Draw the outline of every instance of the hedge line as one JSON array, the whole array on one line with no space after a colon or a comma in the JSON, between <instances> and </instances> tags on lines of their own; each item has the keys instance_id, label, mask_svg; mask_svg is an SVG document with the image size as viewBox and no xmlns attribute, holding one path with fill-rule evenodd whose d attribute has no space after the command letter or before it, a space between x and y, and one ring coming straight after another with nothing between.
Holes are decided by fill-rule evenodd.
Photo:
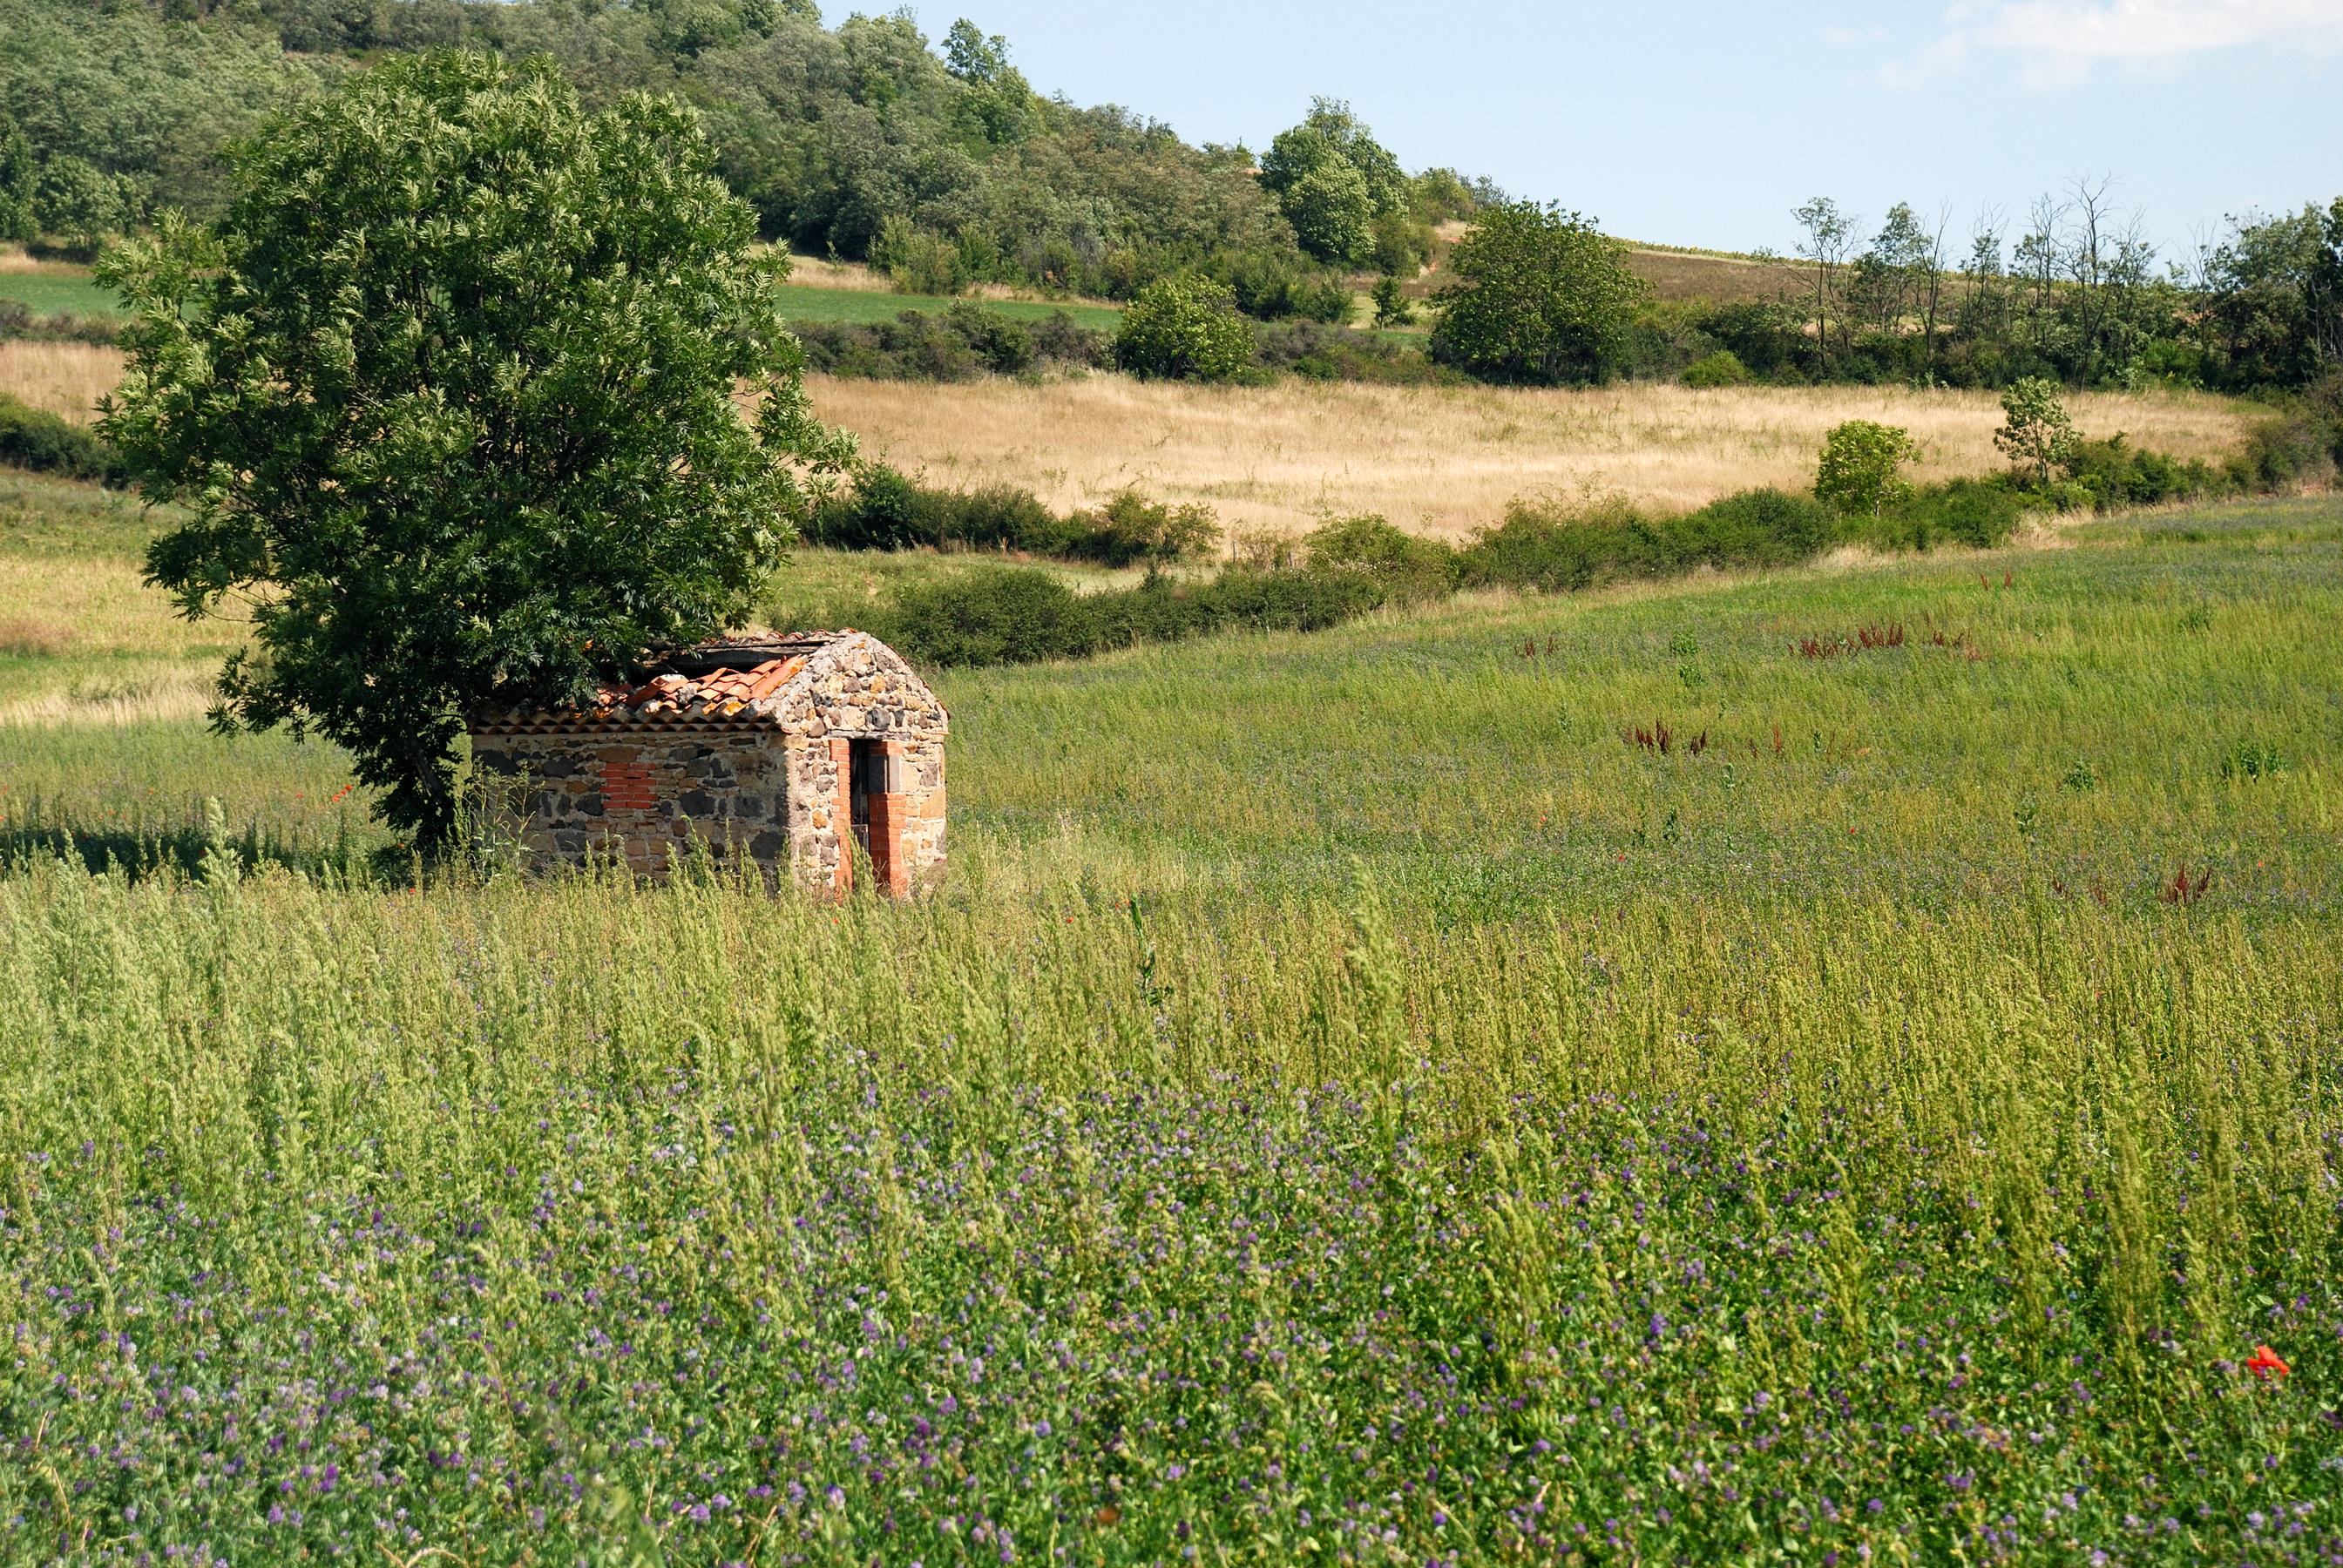
<instances>
[{"instance_id":1,"label":"hedge line","mask_svg":"<svg viewBox=\"0 0 2343 1568\"><path fill-rule=\"evenodd\" d=\"M946 578L900 587L879 608L857 607L861 625L920 664L934 667L989 665L1078 658L1141 642L1172 640L1227 628L1317 630L1351 619L1383 605L1428 601L1470 587L1506 586L1561 593L1619 579L1674 576L1705 564L1721 568L1795 564L1832 546L1846 534L1838 516L1812 500L1768 489L1732 496L1684 516L1647 516L1620 502L1581 512L1517 502L1501 526L1481 531L1462 548L1408 534L1378 516L1333 521L1304 540L1305 566L1228 565L1207 582L1176 583L1158 571L1136 588L1079 596L1043 569L988 563ZM1997 533L1979 523L1980 544L2006 538L2016 508L2012 499Z\"/></svg>"}]
</instances>

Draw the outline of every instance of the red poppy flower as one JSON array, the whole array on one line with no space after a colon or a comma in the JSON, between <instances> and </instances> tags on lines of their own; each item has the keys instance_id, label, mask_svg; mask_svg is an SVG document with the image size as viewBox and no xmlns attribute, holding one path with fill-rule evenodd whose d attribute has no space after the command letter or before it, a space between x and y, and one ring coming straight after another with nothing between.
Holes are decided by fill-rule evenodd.
<instances>
[{"instance_id":1,"label":"red poppy flower","mask_svg":"<svg viewBox=\"0 0 2343 1568\"><path fill-rule=\"evenodd\" d=\"M2255 1356L2244 1365L2258 1377L2265 1380L2274 1372L2281 1377L2290 1373L2290 1366L2268 1345L2257 1345Z\"/></svg>"}]
</instances>

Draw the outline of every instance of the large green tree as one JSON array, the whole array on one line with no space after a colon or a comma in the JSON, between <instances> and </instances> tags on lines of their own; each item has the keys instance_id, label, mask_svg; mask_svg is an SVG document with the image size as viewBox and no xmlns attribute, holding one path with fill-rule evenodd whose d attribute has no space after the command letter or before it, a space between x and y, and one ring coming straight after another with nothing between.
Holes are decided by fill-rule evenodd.
<instances>
[{"instance_id":1,"label":"large green tree","mask_svg":"<svg viewBox=\"0 0 2343 1568\"><path fill-rule=\"evenodd\" d=\"M1320 97L1306 121L1278 135L1262 162L1262 184L1275 193L1302 249L1322 260L1339 263L1363 262L1373 253L1373 220L1406 210L1408 181L1393 156L1374 140L1370 130L1342 101Z\"/></svg>"},{"instance_id":2,"label":"large green tree","mask_svg":"<svg viewBox=\"0 0 2343 1568\"><path fill-rule=\"evenodd\" d=\"M156 501L177 501L189 516L151 548L147 571L192 618L239 599L252 615L252 645L222 670L215 723L226 730L281 726L324 734L349 749L387 820L431 843L451 827L456 743L469 709L512 695L576 699L648 645L700 638L739 622L808 508L804 467L833 471L851 450L810 418L774 288L787 264L755 250L752 214L723 187L693 111L669 99L628 94L603 114L587 114L555 66L454 50L387 62L275 117L233 157L231 201L208 226L175 219L113 254L99 273L132 307L127 375L100 422Z\"/></svg>"},{"instance_id":3,"label":"large green tree","mask_svg":"<svg viewBox=\"0 0 2343 1568\"><path fill-rule=\"evenodd\" d=\"M1597 379L1604 374L1647 287L1626 267L1624 246L1600 234L1590 218L1524 200L1485 210L1449 257L1453 281L1436 297L1442 312L1429 345L1434 357L1489 380L1542 384Z\"/></svg>"}]
</instances>

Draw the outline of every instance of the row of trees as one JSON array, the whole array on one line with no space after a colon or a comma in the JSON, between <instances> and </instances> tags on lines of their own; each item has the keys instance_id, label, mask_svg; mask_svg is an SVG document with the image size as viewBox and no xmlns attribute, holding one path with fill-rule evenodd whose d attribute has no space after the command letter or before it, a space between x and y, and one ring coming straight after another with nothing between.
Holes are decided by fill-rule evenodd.
<instances>
[{"instance_id":1,"label":"row of trees","mask_svg":"<svg viewBox=\"0 0 2343 1568\"><path fill-rule=\"evenodd\" d=\"M1777 301L1714 311L1697 325L1758 375L1822 380L1904 380L2003 387L2036 376L2078 387L2167 382L2231 388L2306 386L2343 362L2343 199L2291 215L2247 216L2177 261L2165 261L2144 236L2140 216L2116 204L2111 180L2095 177L2038 198L2017 225L1989 210L1956 237L1946 209L1928 216L1898 203L1866 243L1857 220L1824 196L1795 209L1804 236Z\"/></svg>"}]
</instances>

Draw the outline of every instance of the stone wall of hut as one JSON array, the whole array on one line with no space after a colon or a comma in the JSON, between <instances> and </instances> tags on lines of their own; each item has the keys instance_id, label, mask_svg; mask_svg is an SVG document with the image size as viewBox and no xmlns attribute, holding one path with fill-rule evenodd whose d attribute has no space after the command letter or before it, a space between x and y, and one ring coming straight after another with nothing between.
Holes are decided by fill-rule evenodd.
<instances>
[{"instance_id":1,"label":"stone wall of hut","mask_svg":"<svg viewBox=\"0 0 2343 1568\"><path fill-rule=\"evenodd\" d=\"M584 730L484 736L475 739L475 767L523 787L522 799L506 803L521 845L535 864L578 866L623 860L636 873L661 879L697 834L720 865L730 867L745 858L773 877L787 873L790 861L788 769L780 735L765 729L651 730L618 734Z\"/></svg>"}]
</instances>

